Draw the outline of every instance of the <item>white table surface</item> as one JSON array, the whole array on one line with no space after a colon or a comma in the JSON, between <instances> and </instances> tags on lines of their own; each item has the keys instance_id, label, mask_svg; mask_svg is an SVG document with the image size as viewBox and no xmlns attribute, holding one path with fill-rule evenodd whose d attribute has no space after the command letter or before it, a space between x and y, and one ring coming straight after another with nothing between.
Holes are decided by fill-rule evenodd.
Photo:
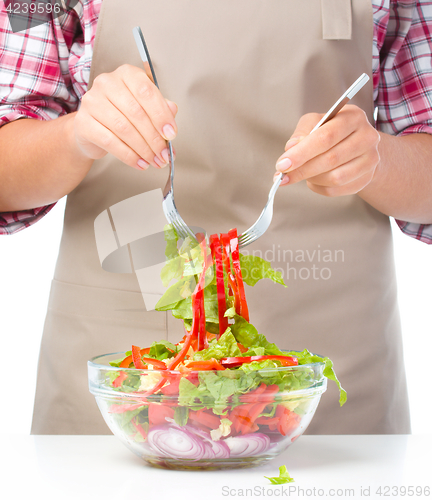
<instances>
[{"instance_id":1,"label":"white table surface","mask_svg":"<svg viewBox=\"0 0 432 500\"><path fill-rule=\"evenodd\" d=\"M2 435L0 441L3 463L0 467L0 498L27 499L40 498L61 500L76 499L133 500L138 499L161 500L208 500L230 498L261 498L265 497L296 498L321 498L325 497L382 499L389 498L432 498L432 491L428 496L426 487L432 488L432 435L390 436L303 436L279 457L261 467L241 470L198 472L167 471L149 467L113 436L46 436ZM276 476L280 465L286 465L295 482L273 487L264 476ZM412 486L414 495L403 494L402 486ZM417 495L416 487L423 488L421 495Z\"/></svg>"}]
</instances>

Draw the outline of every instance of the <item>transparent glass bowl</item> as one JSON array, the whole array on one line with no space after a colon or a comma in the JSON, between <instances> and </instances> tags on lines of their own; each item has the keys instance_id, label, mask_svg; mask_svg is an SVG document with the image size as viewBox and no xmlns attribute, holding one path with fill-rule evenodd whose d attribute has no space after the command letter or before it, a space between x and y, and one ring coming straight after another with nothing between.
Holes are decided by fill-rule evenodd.
<instances>
[{"instance_id":1,"label":"transparent glass bowl","mask_svg":"<svg viewBox=\"0 0 432 500\"><path fill-rule=\"evenodd\" d=\"M303 434L313 417L322 393L326 390L327 380L323 373L323 363L258 370L248 374L241 370L196 371L184 376L177 371L128 369L111 367L108 362L125 356L123 352L96 356L88 362L89 387L109 428L129 449L151 466L176 470L225 469L253 467L272 459L287 449L292 442ZM146 396L142 395L157 383L162 376L167 380L159 393ZM207 389L200 394L192 385ZM281 385L287 390L281 391Z\"/></svg>"}]
</instances>

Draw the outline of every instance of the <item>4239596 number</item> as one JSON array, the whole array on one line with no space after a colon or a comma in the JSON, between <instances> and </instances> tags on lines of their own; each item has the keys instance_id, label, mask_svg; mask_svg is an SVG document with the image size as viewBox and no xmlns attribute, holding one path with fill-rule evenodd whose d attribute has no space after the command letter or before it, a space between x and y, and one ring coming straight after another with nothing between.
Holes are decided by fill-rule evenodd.
<instances>
[{"instance_id":1,"label":"4239596 number","mask_svg":"<svg viewBox=\"0 0 432 500\"><path fill-rule=\"evenodd\" d=\"M40 1L42 2L13 2L9 3L6 7L6 11L10 14L53 14L51 13L59 14L62 9L61 5L57 3L51 4L53 3L46 2Z\"/></svg>"},{"instance_id":2,"label":"4239596 number","mask_svg":"<svg viewBox=\"0 0 432 500\"><path fill-rule=\"evenodd\" d=\"M376 496L383 497L427 497L431 495L430 486L381 486L375 491Z\"/></svg>"}]
</instances>

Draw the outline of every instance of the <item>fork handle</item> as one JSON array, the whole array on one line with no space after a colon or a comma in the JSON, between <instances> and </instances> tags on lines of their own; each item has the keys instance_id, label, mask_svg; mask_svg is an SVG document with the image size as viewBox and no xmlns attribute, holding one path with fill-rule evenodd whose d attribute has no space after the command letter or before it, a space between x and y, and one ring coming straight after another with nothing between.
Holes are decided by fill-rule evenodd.
<instances>
[{"instance_id":1,"label":"fork handle","mask_svg":"<svg viewBox=\"0 0 432 500\"><path fill-rule=\"evenodd\" d=\"M312 130L309 135L316 131L320 127L329 121L348 103L369 80L369 76L364 72L334 104L327 112ZM274 181L274 185L272 189L275 188L274 192L277 190L283 178L287 174L280 173L279 177Z\"/></svg>"},{"instance_id":2,"label":"fork handle","mask_svg":"<svg viewBox=\"0 0 432 500\"><path fill-rule=\"evenodd\" d=\"M142 31L140 27L137 26L133 28L133 35L143 63L145 71L150 80L152 80L156 87L159 89L159 87L156 75L150 56ZM171 167L170 174L171 189L173 189L174 169L174 156L173 151L172 144L170 140L167 141L170 163ZM168 183L164 191L170 190L167 188ZM164 196L166 196L166 192L164 192Z\"/></svg>"},{"instance_id":3,"label":"fork handle","mask_svg":"<svg viewBox=\"0 0 432 500\"><path fill-rule=\"evenodd\" d=\"M154 69L141 28L137 26L133 28L133 33L135 40L137 46L142 60L144 65L144 69L147 75L153 82L158 89L159 87Z\"/></svg>"},{"instance_id":4,"label":"fork handle","mask_svg":"<svg viewBox=\"0 0 432 500\"><path fill-rule=\"evenodd\" d=\"M310 133L313 132L333 118L337 114L358 92L369 80L369 76L365 73L363 73L348 89L328 111L313 129Z\"/></svg>"}]
</instances>

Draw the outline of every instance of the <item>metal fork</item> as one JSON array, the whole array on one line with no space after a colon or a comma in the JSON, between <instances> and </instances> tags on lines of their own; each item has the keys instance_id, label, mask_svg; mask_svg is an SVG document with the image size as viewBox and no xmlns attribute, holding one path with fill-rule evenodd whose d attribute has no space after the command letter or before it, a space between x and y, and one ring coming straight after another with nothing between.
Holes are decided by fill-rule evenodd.
<instances>
[{"instance_id":1,"label":"metal fork","mask_svg":"<svg viewBox=\"0 0 432 500\"><path fill-rule=\"evenodd\" d=\"M267 203L257 220L253 225L239 236L239 248L244 247L255 241L266 232L271 222L273 215L273 206L275 193L276 193L285 174L280 173L270 190ZM336 102L323 117L310 133L312 133L335 116L357 93L367 82L369 78L367 74L363 73L341 97Z\"/></svg>"},{"instance_id":2,"label":"metal fork","mask_svg":"<svg viewBox=\"0 0 432 500\"><path fill-rule=\"evenodd\" d=\"M169 156L170 160L169 165L169 176L163 192L163 200L162 205L165 216L167 220L174 228L181 239L184 239L189 236L194 240L196 239L194 234L181 217L176 207L174 200L174 158L171 141L167 141L169 152ZM153 81L157 88L159 88L156 76L146 44L140 27L133 28L133 33L147 76Z\"/></svg>"}]
</instances>

